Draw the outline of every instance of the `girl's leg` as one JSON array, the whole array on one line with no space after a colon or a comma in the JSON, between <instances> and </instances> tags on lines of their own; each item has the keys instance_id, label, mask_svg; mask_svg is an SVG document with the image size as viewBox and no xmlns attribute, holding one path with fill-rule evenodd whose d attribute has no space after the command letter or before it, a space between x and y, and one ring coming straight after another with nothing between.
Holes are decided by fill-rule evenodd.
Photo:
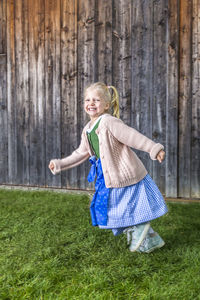
<instances>
[{"instance_id":1,"label":"girl's leg","mask_svg":"<svg viewBox=\"0 0 200 300\"><path fill-rule=\"evenodd\" d=\"M123 232L125 228L123 227L119 228L116 228L112 229L112 231L115 237L116 236L120 234L123 233Z\"/></svg>"},{"instance_id":2,"label":"girl's leg","mask_svg":"<svg viewBox=\"0 0 200 300\"><path fill-rule=\"evenodd\" d=\"M131 252L135 252L140 246L144 240L145 239L150 227L150 223L148 222L149 223L144 223L140 224L130 227L126 228L123 232L126 234L127 234L127 241L130 246L129 248Z\"/></svg>"},{"instance_id":3,"label":"girl's leg","mask_svg":"<svg viewBox=\"0 0 200 300\"><path fill-rule=\"evenodd\" d=\"M163 247L165 244L165 243L161 237L159 236L157 232L153 232L155 231L150 227L149 231L148 232L146 237L139 248L138 247L137 252L148 253L149 253L155 250L156 249Z\"/></svg>"}]
</instances>

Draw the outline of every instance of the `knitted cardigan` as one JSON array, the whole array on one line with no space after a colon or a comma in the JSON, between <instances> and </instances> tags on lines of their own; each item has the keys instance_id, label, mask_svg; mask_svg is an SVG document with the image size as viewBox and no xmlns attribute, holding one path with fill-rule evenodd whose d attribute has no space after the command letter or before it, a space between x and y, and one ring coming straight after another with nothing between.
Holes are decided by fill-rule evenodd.
<instances>
[{"instance_id":1,"label":"knitted cardigan","mask_svg":"<svg viewBox=\"0 0 200 300\"><path fill-rule=\"evenodd\" d=\"M149 153L152 160L156 160L157 155L161 149L165 149L163 145L154 142L134 129L126 125L123 121L108 114L104 114L96 131L99 141L100 156L105 182L107 188L113 188L129 186L138 182L146 176L147 172L142 162L131 148L133 148L144 151ZM54 169L51 173L56 174L63 170L65 170L77 166L82 163L94 154L89 144L86 132L91 124L90 120L84 128L82 133L80 146L68 157L61 159L53 159Z\"/></svg>"}]
</instances>

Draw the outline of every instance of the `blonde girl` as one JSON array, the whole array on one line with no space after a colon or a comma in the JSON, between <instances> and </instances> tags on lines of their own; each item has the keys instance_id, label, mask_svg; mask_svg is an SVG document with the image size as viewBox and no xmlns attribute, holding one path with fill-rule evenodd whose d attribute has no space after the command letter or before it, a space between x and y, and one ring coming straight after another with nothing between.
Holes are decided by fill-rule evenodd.
<instances>
[{"instance_id":1,"label":"blonde girl","mask_svg":"<svg viewBox=\"0 0 200 300\"><path fill-rule=\"evenodd\" d=\"M102 229L112 229L113 235L118 235L122 233L126 233L130 251L148 253L163 246L164 242L160 236L151 228L150 221L163 215L167 212L167 208L163 198L157 186L148 173L143 164L131 148L148 152L152 160L157 160L161 163L164 160L165 154L163 145L154 142L134 129L126 125L123 121L119 119L119 99L117 89L113 86L108 86L101 82L97 82L87 87L84 94L84 110L89 115L90 120L83 129L80 146L68 157L61 159L55 159L51 160L49 167L53 174L57 174L61 171L77 166L89 158L91 164L91 168L88 177L89 183L95 180L95 193L90 208L91 217L93 226L97 226Z\"/></svg>"}]
</instances>

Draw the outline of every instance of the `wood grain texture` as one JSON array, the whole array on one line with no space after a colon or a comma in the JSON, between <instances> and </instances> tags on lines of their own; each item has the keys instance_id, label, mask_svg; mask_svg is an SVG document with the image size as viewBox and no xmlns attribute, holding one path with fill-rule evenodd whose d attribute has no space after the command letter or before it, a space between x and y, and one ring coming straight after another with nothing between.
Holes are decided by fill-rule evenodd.
<instances>
[{"instance_id":1,"label":"wood grain texture","mask_svg":"<svg viewBox=\"0 0 200 300\"><path fill-rule=\"evenodd\" d=\"M153 92L152 101L153 99L152 108L152 137L154 141L163 144L165 147L166 135L166 91L167 69L166 55L167 49L167 44L166 40L167 34L167 24L168 10L165 0L158 0L154 1L153 12ZM165 161L161 164L157 161L153 163L153 178L161 190L165 192Z\"/></svg>"},{"instance_id":2,"label":"wood grain texture","mask_svg":"<svg viewBox=\"0 0 200 300\"><path fill-rule=\"evenodd\" d=\"M120 104L120 116L125 123L129 125L131 124L131 55L132 57L131 48L131 3L129 0L123 1L114 1L113 12L113 66L113 83L117 88L119 92Z\"/></svg>"},{"instance_id":3,"label":"wood grain texture","mask_svg":"<svg viewBox=\"0 0 200 300\"><path fill-rule=\"evenodd\" d=\"M77 137L80 143L82 129L87 122L88 118L85 113L83 107L84 94L84 90L87 86L95 81L95 14L95 1L91 0L86 1L82 0L79 0L78 5L78 40L77 45L78 49L77 52L78 58L77 62L78 66L78 85L77 92L78 90L77 99L77 112L78 116L77 133ZM80 175L78 179L78 186L83 189L88 187L87 179L87 175L89 171L89 163L85 163L78 167L78 172Z\"/></svg>"},{"instance_id":4,"label":"wood grain texture","mask_svg":"<svg viewBox=\"0 0 200 300\"><path fill-rule=\"evenodd\" d=\"M16 157L17 161L17 177L15 181L18 184L29 184L29 178L30 174L29 169L30 165L29 162L29 148L30 144L29 135L29 117L30 113L29 108L29 73L28 64L29 60L28 45L28 0L24 0L22 1L15 1L15 13L14 17L15 29L15 45L16 49L15 54L15 66L16 82L15 80L16 88L15 86L16 93L15 102L17 119L16 126L16 141L17 153Z\"/></svg>"},{"instance_id":5,"label":"wood grain texture","mask_svg":"<svg viewBox=\"0 0 200 300\"><path fill-rule=\"evenodd\" d=\"M7 116L7 72L6 74L7 66L6 43L6 14L7 16L6 9L6 1L4 0L0 2L0 127L1 131L0 136L0 154L1 152L0 159L0 183L4 183L8 182L8 150L7 152L8 146L8 139Z\"/></svg>"},{"instance_id":6,"label":"wood grain texture","mask_svg":"<svg viewBox=\"0 0 200 300\"><path fill-rule=\"evenodd\" d=\"M77 125L78 121L77 108L77 76L78 78L77 69L77 1L63 0L61 8L61 97L62 101L61 105L62 119L62 126L61 130L62 138L62 157L69 155L77 148L79 141L77 141ZM71 188L78 188L78 177L77 168L74 168L62 173L62 187Z\"/></svg>"},{"instance_id":7,"label":"wood grain texture","mask_svg":"<svg viewBox=\"0 0 200 300\"><path fill-rule=\"evenodd\" d=\"M165 185L166 197L177 197L178 193L177 185L178 183L178 91L179 69L179 20L178 16L179 8L179 1L170 0L168 4L168 24L167 45L168 49L167 56L167 82L166 113L166 178Z\"/></svg>"},{"instance_id":8,"label":"wood grain texture","mask_svg":"<svg viewBox=\"0 0 200 300\"><path fill-rule=\"evenodd\" d=\"M135 128L148 137L165 145L166 153L166 163L151 162L148 154L136 151L163 193L168 197L200 198L199 182L200 174L199 154L200 146L199 112L200 48L199 34L200 22L200 0L156 0L152 1L110 0L58 0L24 0L20 1L8 0L0 0L0 124L1 128L0 133L0 182L15 184L63 187L61 188L88 189L94 188L86 182L90 166L88 162L76 168L67 171L57 176L53 176L48 169L48 163L51 158L65 157L79 146L82 130L88 119L83 108L83 95L85 87L92 82L99 80L116 86L119 92L121 118L129 125Z\"/></svg>"},{"instance_id":9,"label":"wood grain texture","mask_svg":"<svg viewBox=\"0 0 200 300\"><path fill-rule=\"evenodd\" d=\"M152 139L152 112L153 80L152 76L153 72L153 1L141 1L137 0L132 3L132 70L132 74L131 116L131 125L143 134ZM137 152L138 155L144 163L145 166L150 174L152 175L152 162L148 154L140 152Z\"/></svg>"},{"instance_id":10,"label":"wood grain texture","mask_svg":"<svg viewBox=\"0 0 200 300\"><path fill-rule=\"evenodd\" d=\"M193 21L192 26L193 30L192 35L192 107L191 130L191 136L192 134L191 141L191 197L195 198L199 197L200 177L200 160L199 156L200 148L200 0L193 0Z\"/></svg>"},{"instance_id":11,"label":"wood grain texture","mask_svg":"<svg viewBox=\"0 0 200 300\"><path fill-rule=\"evenodd\" d=\"M96 1L96 8L95 8L97 13L95 17L95 47L96 51L95 56L95 70L97 74L94 80L103 82L108 85L112 85L112 0L103 0L101 1Z\"/></svg>"},{"instance_id":12,"label":"wood grain texture","mask_svg":"<svg viewBox=\"0 0 200 300\"><path fill-rule=\"evenodd\" d=\"M44 1L40 0L36 0L34 1L28 1L29 27L29 72L30 76L29 81L29 96L30 114L29 118L30 126L30 184L44 186L45 184L46 169L45 152L45 112L46 108L45 103L45 77L46 77L44 65L45 61L44 42L45 17L44 10Z\"/></svg>"},{"instance_id":13,"label":"wood grain texture","mask_svg":"<svg viewBox=\"0 0 200 300\"><path fill-rule=\"evenodd\" d=\"M0 3L0 54L5 54L6 52L6 34L7 26L6 28L7 23L6 16L7 15L6 10L6 0L1 0Z\"/></svg>"},{"instance_id":14,"label":"wood grain texture","mask_svg":"<svg viewBox=\"0 0 200 300\"><path fill-rule=\"evenodd\" d=\"M190 197L191 181L191 175L190 171L191 167L191 106L192 102L191 87L192 70L191 57L191 49L192 41L191 37L192 29L192 0L181 0L180 3L180 65L179 72L180 76L179 81L179 153L178 157L179 175L179 197Z\"/></svg>"},{"instance_id":15,"label":"wood grain texture","mask_svg":"<svg viewBox=\"0 0 200 300\"><path fill-rule=\"evenodd\" d=\"M17 146L16 142L17 138L16 131L16 124L17 120L16 111L16 106L15 102L16 94L15 69L15 34L14 17L15 5L14 7L15 0L8 0L7 3L7 102L8 124L8 183L12 184L16 182L17 174Z\"/></svg>"},{"instance_id":16,"label":"wood grain texture","mask_svg":"<svg viewBox=\"0 0 200 300\"><path fill-rule=\"evenodd\" d=\"M60 46L60 1L50 0L46 0L45 3L45 84L46 110L45 114L46 114L46 168L52 158L61 157L61 94L60 90L61 84L61 80L60 53L61 55ZM61 175L56 176L52 176L49 170L46 173L46 185L61 187Z\"/></svg>"},{"instance_id":17,"label":"wood grain texture","mask_svg":"<svg viewBox=\"0 0 200 300\"><path fill-rule=\"evenodd\" d=\"M0 54L0 106L0 127L1 131L0 138L0 154L1 152L0 159L0 184L8 182L8 150L7 152L8 146L8 140L7 115L7 94L6 96L7 90L6 69L6 55L4 55Z\"/></svg>"}]
</instances>

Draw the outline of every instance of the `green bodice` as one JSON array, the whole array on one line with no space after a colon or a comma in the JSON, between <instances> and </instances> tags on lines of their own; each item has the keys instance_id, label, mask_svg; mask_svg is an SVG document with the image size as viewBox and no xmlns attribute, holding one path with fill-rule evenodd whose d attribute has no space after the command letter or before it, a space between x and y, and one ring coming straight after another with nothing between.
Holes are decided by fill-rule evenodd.
<instances>
[{"instance_id":1,"label":"green bodice","mask_svg":"<svg viewBox=\"0 0 200 300\"><path fill-rule=\"evenodd\" d=\"M91 131L92 132L87 132L88 142L89 140L90 145L96 156L98 158L100 157L99 148L99 140L97 135L96 132L95 132L99 125L101 119L100 119Z\"/></svg>"}]
</instances>

